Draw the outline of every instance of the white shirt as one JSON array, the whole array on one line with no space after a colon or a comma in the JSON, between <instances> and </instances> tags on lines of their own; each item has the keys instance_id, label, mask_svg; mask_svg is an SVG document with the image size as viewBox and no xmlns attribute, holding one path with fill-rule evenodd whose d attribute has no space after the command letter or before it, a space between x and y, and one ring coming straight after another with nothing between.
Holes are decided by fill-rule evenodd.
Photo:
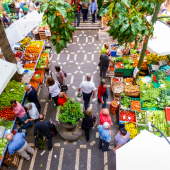
<instances>
[{"instance_id":1,"label":"white shirt","mask_svg":"<svg viewBox=\"0 0 170 170\"><path fill-rule=\"evenodd\" d=\"M51 95L51 97L53 97L57 96L60 92L60 90L59 85L56 81L55 84L51 86L49 86L49 92Z\"/></svg>"},{"instance_id":2,"label":"white shirt","mask_svg":"<svg viewBox=\"0 0 170 170\"><path fill-rule=\"evenodd\" d=\"M18 1L16 2L15 0L15 8L20 8L20 5Z\"/></svg>"},{"instance_id":3,"label":"white shirt","mask_svg":"<svg viewBox=\"0 0 170 170\"><path fill-rule=\"evenodd\" d=\"M33 119L35 120L39 118L39 113L36 106L33 102L31 102L32 106L32 107L29 111L29 116Z\"/></svg>"},{"instance_id":4,"label":"white shirt","mask_svg":"<svg viewBox=\"0 0 170 170\"><path fill-rule=\"evenodd\" d=\"M94 83L90 81L83 81L80 86L80 87L82 91L82 92L86 93L90 93L96 89Z\"/></svg>"},{"instance_id":5,"label":"white shirt","mask_svg":"<svg viewBox=\"0 0 170 170\"><path fill-rule=\"evenodd\" d=\"M36 11L36 6L33 2L29 2L27 7L30 12L34 11L35 9Z\"/></svg>"}]
</instances>

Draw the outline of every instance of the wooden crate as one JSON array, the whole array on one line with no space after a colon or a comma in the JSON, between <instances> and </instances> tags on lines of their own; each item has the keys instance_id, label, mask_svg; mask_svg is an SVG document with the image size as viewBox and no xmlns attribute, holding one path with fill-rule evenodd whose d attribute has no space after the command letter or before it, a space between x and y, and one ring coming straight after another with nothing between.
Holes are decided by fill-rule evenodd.
<instances>
[{"instance_id":1,"label":"wooden crate","mask_svg":"<svg viewBox=\"0 0 170 170\"><path fill-rule=\"evenodd\" d=\"M48 40L48 38L45 33L45 30L39 30L39 35L41 40Z\"/></svg>"},{"instance_id":2,"label":"wooden crate","mask_svg":"<svg viewBox=\"0 0 170 170\"><path fill-rule=\"evenodd\" d=\"M6 156L4 162L7 166L12 167L18 167L19 162L20 158L20 155L16 153L15 152L14 157L12 154L12 156L10 155L8 151L7 150ZM10 161L7 159L12 157L13 156L13 160L11 161Z\"/></svg>"}]
</instances>

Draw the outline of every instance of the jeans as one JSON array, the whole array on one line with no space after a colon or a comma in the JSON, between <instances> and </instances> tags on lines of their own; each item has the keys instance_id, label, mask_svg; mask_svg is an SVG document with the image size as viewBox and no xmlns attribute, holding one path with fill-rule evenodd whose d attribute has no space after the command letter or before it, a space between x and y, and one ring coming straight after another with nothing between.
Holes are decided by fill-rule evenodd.
<instances>
[{"instance_id":1,"label":"jeans","mask_svg":"<svg viewBox=\"0 0 170 170\"><path fill-rule=\"evenodd\" d=\"M75 12L75 16L77 19L77 28L79 26L80 22L80 12ZM76 23L76 20L73 22Z\"/></svg>"},{"instance_id":2,"label":"jeans","mask_svg":"<svg viewBox=\"0 0 170 170\"><path fill-rule=\"evenodd\" d=\"M92 22L95 23L95 14L96 10L94 10L94 14L92 16ZM91 10L91 12L92 12L92 11Z\"/></svg>"},{"instance_id":3,"label":"jeans","mask_svg":"<svg viewBox=\"0 0 170 170\"><path fill-rule=\"evenodd\" d=\"M88 9L82 9L83 17L83 21L87 20Z\"/></svg>"},{"instance_id":4,"label":"jeans","mask_svg":"<svg viewBox=\"0 0 170 170\"><path fill-rule=\"evenodd\" d=\"M86 140L88 143L89 139L89 130L83 130L85 131Z\"/></svg>"},{"instance_id":5,"label":"jeans","mask_svg":"<svg viewBox=\"0 0 170 170\"><path fill-rule=\"evenodd\" d=\"M27 127L32 125L34 123L32 121L28 121L26 125L25 122L28 118L27 119L27 114L25 114L24 117L20 118L19 119L23 125L24 130L26 127L27 129Z\"/></svg>"},{"instance_id":6,"label":"jeans","mask_svg":"<svg viewBox=\"0 0 170 170\"><path fill-rule=\"evenodd\" d=\"M107 98L105 94L102 96L99 96L102 98L103 97L104 105L103 103L102 108L106 108L106 104ZM101 102L98 97L98 102L101 103Z\"/></svg>"},{"instance_id":7,"label":"jeans","mask_svg":"<svg viewBox=\"0 0 170 170\"><path fill-rule=\"evenodd\" d=\"M51 98L53 99L55 104L56 104L57 107L58 105L58 95L54 97Z\"/></svg>"},{"instance_id":8,"label":"jeans","mask_svg":"<svg viewBox=\"0 0 170 170\"><path fill-rule=\"evenodd\" d=\"M92 92L90 93L83 93L83 97L85 110L86 111L89 105L90 97L91 99Z\"/></svg>"},{"instance_id":9,"label":"jeans","mask_svg":"<svg viewBox=\"0 0 170 170\"><path fill-rule=\"evenodd\" d=\"M105 141L100 138L99 139L99 149L102 149L103 152L108 151L109 147L109 143ZM102 143L104 143L103 147L102 148Z\"/></svg>"}]
</instances>

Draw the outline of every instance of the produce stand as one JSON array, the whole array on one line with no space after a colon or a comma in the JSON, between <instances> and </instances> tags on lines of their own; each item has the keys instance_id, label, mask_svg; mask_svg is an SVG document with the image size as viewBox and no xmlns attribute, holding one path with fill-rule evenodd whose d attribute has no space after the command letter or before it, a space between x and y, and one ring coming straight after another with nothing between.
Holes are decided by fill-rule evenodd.
<instances>
[{"instance_id":1,"label":"produce stand","mask_svg":"<svg viewBox=\"0 0 170 170\"><path fill-rule=\"evenodd\" d=\"M38 55L37 53L37 58L35 62L34 60L35 65L34 69L33 67L31 72L28 68L28 70L25 70L26 74L30 75L29 78L30 78L27 83L32 82L37 82L37 89L35 90L38 90L40 82L35 79L36 80L33 80L31 79L36 68L38 62L40 58L41 54L44 49L44 46L45 42L41 40L42 41L32 41L28 44L26 46L24 49L23 54L20 55L20 60L24 63L23 66L24 68L24 65L29 63L33 61L28 61L29 59L24 61L24 54L26 54L26 52L31 52L32 49L30 48L28 47L36 46L37 43L38 48L36 48L35 47L35 51L38 49L39 51ZM9 81L9 82L4 90L5 91L1 94L0 99L1 106L7 106L10 104L4 105L2 104L5 102L2 102L4 96L7 94L9 95L9 101L12 94L16 96L13 98L17 100L17 95L15 94L15 90L22 92L23 93L18 94L19 98L20 98L18 101L24 106L26 103L26 96L25 85L21 83L17 82L14 81L16 80L11 80L13 81ZM17 166L18 164L19 157L16 155L13 162L9 163L10 162L6 162L7 165L13 166ZM6 133L10 133L13 129L16 121L16 117L15 116L15 120L11 121L13 122L11 128L11 129L5 131L4 136L3 134L4 138ZM2 163L7 150L7 145L6 145L2 155L1 154L2 158L0 161L0 166ZM17 43L17 44L13 46L13 50L15 54L15 51L21 51L19 50L14 50L14 47L19 47L20 44ZM13 86L13 82L17 88L18 86L18 89L15 89L15 86L12 90L11 87ZM48 60L48 54L47 56L47 62ZM22 91L19 89L20 87L22 90ZM34 50L32 53L34 54ZM6 61L1 60L4 62ZM9 76L8 76L9 78L11 77ZM29 48L29 50L27 49ZM30 46L31 45L33 46Z\"/></svg>"}]
</instances>

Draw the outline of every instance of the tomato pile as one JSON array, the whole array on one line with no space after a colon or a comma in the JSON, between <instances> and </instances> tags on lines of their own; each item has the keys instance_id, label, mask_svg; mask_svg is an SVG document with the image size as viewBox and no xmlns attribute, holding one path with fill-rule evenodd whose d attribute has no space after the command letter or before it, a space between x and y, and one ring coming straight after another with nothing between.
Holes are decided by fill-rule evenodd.
<instances>
[{"instance_id":1,"label":"tomato pile","mask_svg":"<svg viewBox=\"0 0 170 170\"><path fill-rule=\"evenodd\" d=\"M23 52L19 51L15 51L15 57L21 58L23 54Z\"/></svg>"},{"instance_id":2,"label":"tomato pile","mask_svg":"<svg viewBox=\"0 0 170 170\"><path fill-rule=\"evenodd\" d=\"M114 66L109 66L109 71L114 71L114 69L115 71Z\"/></svg>"},{"instance_id":3,"label":"tomato pile","mask_svg":"<svg viewBox=\"0 0 170 170\"><path fill-rule=\"evenodd\" d=\"M0 118L7 118L15 114L16 113L12 110L14 109L10 110L12 109L4 109L1 111L0 109ZM15 117L8 119L14 121L15 119Z\"/></svg>"},{"instance_id":4,"label":"tomato pile","mask_svg":"<svg viewBox=\"0 0 170 170\"><path fill-rule=\"evenodd\" d=\"M123 62L116 62L116 68L123 68Z\"/></svg>"},{"instance_id":5,"label":"tomato pile","mask_svg":"<svg viewBox=\"0 0 170 170\"><path fill-rule=\"evenodd\" d=\"M128 111L121 111L120 114L120 121L127 121L132 122L136 122L136 119L135 112L130 111L126 112Z\"/></svg>"},{"instance_id":6,"label":"tomato pile","mask_svg":"<svg viewBox=\"0 0 170 170\"><path fill-rule=\"evenodd\" d=\"M154 74L153 76L153 81L156 82L157 82L157 78Z\"/></svg>"},{"instance_id":7,"label":"tomato pile","mask_svg":"<svg viewBox=\"0 0 170 170\"><path fill-rule=\"evenodd\" d=\"M118 82L121 81L117 78L113 78L112 81L114 82Z\"/></svg>"}]
</instances>

